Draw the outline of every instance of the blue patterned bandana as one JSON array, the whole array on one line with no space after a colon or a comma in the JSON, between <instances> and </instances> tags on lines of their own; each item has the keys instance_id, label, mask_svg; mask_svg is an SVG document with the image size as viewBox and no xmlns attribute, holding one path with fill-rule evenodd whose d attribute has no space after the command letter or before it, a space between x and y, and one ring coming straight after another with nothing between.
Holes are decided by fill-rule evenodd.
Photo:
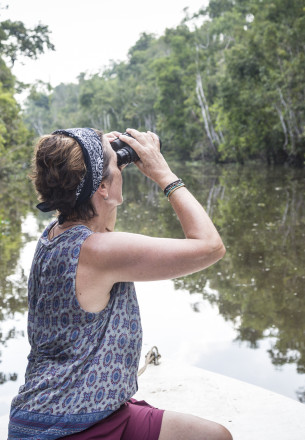
<instances>
[{"instance_id":1,"label":"blue patterned bandana","mask_svg":"<svg viewBox=\"0 0 305 440\"><path fill-rule=\"evenodd\" d=\"M103 154L102 143L100 138L94 130L90 128L72 128L68 129L62 129L54 131L52 134L62 134L74 138L80 146L82 150L86 166L86 173L77 187L76 192L76 206L78 206L87 199L91 198L98 188L101 182L103 173ZM56 209L48 202L43 202L37 205L37 208L44 212L48 212Z\"/></svg>"}]
</instances>

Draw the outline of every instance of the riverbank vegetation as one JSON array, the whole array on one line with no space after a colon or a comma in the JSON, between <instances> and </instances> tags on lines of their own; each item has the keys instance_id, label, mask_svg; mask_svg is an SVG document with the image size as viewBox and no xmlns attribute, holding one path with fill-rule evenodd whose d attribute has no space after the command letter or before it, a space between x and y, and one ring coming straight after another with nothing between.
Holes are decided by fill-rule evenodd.
<instances>
[{"instance_id":1,"label":"riverbank vegetation","mask_svg":"<svg viewBox=\"0 0 305 440\"><path fill-rule=\"evenodd\" d=\"M86 126L99 127L106 131L117 129L122 131L127 127L157 131L162 138L166 155L181 160L197 160L201 158L217 162L237 162L242 164L250 160L261 160L271 164L288 163L295 166L303 166L305 150L305 91L304 82L305 60L305 9L303 0L210 0L209 5L190 17L185 9L185 19L175 28L167 29L161 37L144 33L129 51L127 61L115 62L101 72L92 75L80 74L76 84L62 84L50 90L46 84L38 84L32 87L26 106L25 116L28 124L39 135L59 127L72 126Z\"/></svg>"}]
</instances>

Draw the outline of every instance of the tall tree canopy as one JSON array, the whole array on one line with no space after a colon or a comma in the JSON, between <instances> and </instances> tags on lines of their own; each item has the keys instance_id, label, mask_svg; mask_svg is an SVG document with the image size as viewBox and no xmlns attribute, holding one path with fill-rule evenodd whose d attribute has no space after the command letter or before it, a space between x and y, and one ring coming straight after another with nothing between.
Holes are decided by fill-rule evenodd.
<instances>
[{"instance_id":1,"label":"tall tree canopy","mask_svg":"<svg viewBox=\"0 0 305 440\"><path fill-rule=\"evenodd\" d=\"M289 163L300 166L304 165L305 143L305 91L304 82L305 60L305 15L304 0L210 0L208 6L191 17L186 15L185 20L175 28L169 29L160 38L144 33L130 50L126 62L114 63L101 73L87 77L83 73L79 77L78 84L63 84L50 91L44 86L33 87L27 105L26 117L28 122L39 134L64 125L86 125L99 127L105 130L123 130L129 126L157 131L164 141L168 154L180 160L190 160L202 157L221 162L243 162L254 159L261 159L270 163Z\"/></svg>"}]
</instances>

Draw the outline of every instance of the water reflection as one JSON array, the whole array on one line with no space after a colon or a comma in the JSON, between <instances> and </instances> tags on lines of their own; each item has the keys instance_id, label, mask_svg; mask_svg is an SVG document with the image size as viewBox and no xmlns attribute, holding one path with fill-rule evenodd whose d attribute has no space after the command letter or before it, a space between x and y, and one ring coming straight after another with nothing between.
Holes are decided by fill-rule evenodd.
<instances>
[{"instance_id":1,"label":"water reflection","mask_svg":"<svg viewBox=\"0 0 305 440\"><path fill-rule=\"evenodd\" d=\"M220 167L204 166L197 164L174 168L190 189L206 208L220 231L227 248L226 257L216 265L203 272L174 280L175 287L199 294L213 304L217 305L222 316L227 320L234 323L238 341L244 341L253 349L257 348L260 342L269 339L271 346L267 349L272 363L277 367L287 364L295 364L298 373L305 373L305 295L303 270L305 257L304 247L305 223L304 192L305 186L304 171L279 168L273 169L258 167ZM35 198L31 187L19 180L0 182L0 289L0 320L4 321L18 312L24 313L26 306L26 281L24 273L18 271L17 263L20 251L30 236L22 236L21 227L23 217L34 208ZM183 237L182 231L170 205L158 187L145 179L131 166L124 174L124 202L118 213L118 229L157 236L172 237ZM7 340L16 337L16 330L14 326L0 333L0 344L5 344ZM0 383L15 378L14 371L5 376L0 371ZM296 393L300 401L304 401L304 389L300 388ZM42 230L44 217L39 213L38 221ZM193 303L194 311L200 312L200 304Z\"/></svg>"},{"instance_id":2,"label":"water reflection","mask_svg":"<svg viewBox=\"0 0 305 440\"><path fill-rule=\"evenodd\" d=\"M240 341L248 341L251 347L255 348L259 340L272 336L274 341L269 353L273 364L278 366L288 363L295 363L299 373L305 373L305 346L304 342L305 328L304 250L305 222L304 193L304 175L300 172L291 173L288 169L284 174L282 169L276 169L272 173L267 169L256 169L250 168L234 174L229 170L225 170L220 177L219 182L225 189L224 195L215 205L214 218L222 233L228 250L226 258L217 265L199 275L201 287L209 279L212 288L217 290L218 295L207 295L209 301L218 305L221 315L235 322ZM194 284L199 284L198 275L181 281L183 285L192 291L196 291Z\"/></svg>"},{"instance_id":3,"label":"water reflection","mask_svg":"<svg viewBox=\"0 0 305 440\"><path fill-rule=\"evenodd\" d=\"M209 212L220 231L227 248L227 256L220 262L205 271L175 280L176 289L186 289L192 293L199 292L212 304L216 304L225 319L234 322L238 334L237 340L246 341L251 348L258 348L258 342L268 338L272 343L268 351L272 363L277 367L287 364L295 363L298 373L305 373L305 306L304 271L305 255L304 238L305 234L304 171L279 168L243 167L202 168L196 167L181 169L179 175L186 181L188 186ZM136 222L149 233L160 231L164 236L181 235L180 227L162 193L156 193L154 201L154 210L150 212L153 231L149 231L149 221L145 220L148 203L140 194L139 201L133 200L133 185L127 182L126 189L133 206L133 214L131 218L129 208L121 226L131 225L130 230L134 230ZM296 392L300 401L304 401L304 390L300 389ZM135 220L141 217L143 222ZM212 289L204 289L207 285Z\"/></svg>"},{"instance_id":4,"label":"water reflection","mask_svg":"<svg viewBox=\"0 0 305 440\"><path fill-rule=\"evenodd\" d=\"M15 276L16 266L23 243L23 239L21 229L22 216L28 211L30 204L30 191L25 176L19 177L14 176L10 178L0 180L0 285L0 321L3 321L13 316L15 312L20 311L24 312L26 309L26 278L22 272L18 277ZM0 345L6 345L7 341L16 337L17 330L14 326L2 332L0 325ZM0 371L0 382L1 384L9 380L16 380L16 373L12 372L7 375ZM1 350L0 352L0 363L1 361Z\"/></svg>"}]
</instances>

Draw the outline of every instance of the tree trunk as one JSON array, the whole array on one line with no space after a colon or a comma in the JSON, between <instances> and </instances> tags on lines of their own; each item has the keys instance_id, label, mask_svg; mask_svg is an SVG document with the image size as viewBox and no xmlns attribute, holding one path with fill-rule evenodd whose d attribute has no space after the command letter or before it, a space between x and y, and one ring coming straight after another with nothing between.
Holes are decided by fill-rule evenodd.
<instances>
[{"instance_id":1,"label":"tree trunk","mask_svg":"<svg viewBox=\"0 0 305 440\"><path fill-rule=\"evenodd\" d=\"M208 138L210 142L210 145L213 149L216 156L218 154L217 147L220 143L220 139L215 131L210 117L208 105L205 96L203 89L201 76L198 71L196 79L196 92L197 96L204 122L205 130Z\"/></svg>"},{"instance_id":2,"label":"tree trunk","mask_svg":"<svg viewBox=\"0 0 305 440\"><path fill-rule=\"evenodd\" d=\"M279 116L280 121L282 126L285 138L284 144L283 147L284 151L286 151L287 153L288 138L287 128L285 122L283 115L280 109L276 104L275 107L275 108Z\"/></svg>"},{"instance_id":3,"label":"tree trunk","mask_svg":"<svg viewBox=\"0 0 305 440\"><path fill-rule=\"evenodd\" d=\"M284 99L282 92L279 88L278 91L280 98L281 103L283 106L286 112L287 116L287 122L290 140L291 146L291 153L294 155L296 155L296 145L294 133L292 124L291 115L291 111L286 102Z\"/></svg>"}]
</instances>

